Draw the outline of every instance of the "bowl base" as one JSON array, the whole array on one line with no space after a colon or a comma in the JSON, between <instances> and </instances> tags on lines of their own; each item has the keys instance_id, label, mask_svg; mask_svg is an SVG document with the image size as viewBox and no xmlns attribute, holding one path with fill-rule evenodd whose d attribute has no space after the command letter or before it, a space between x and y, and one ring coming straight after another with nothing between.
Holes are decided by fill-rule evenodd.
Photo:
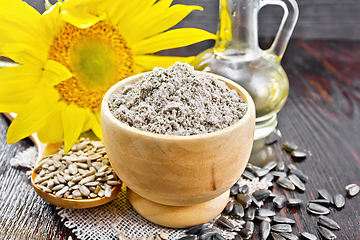
<instances>
[{"instance_id":1,"label":"bowl base","mask_svg":"<svg viewBox=\"0 0 360 240\"><path fill-rule=\"evenodd\" d=\"M148 220L152 222L165 227L176 228L186 228L200 224L209 222L221 213L225 207L229 199L229 190L224 193L218 197L209 201L199 204L188 206L168 206L153 202L142 197L127 188L127 195L128 199L135 210L142 216Z\"/></svg>"}]
</instances>

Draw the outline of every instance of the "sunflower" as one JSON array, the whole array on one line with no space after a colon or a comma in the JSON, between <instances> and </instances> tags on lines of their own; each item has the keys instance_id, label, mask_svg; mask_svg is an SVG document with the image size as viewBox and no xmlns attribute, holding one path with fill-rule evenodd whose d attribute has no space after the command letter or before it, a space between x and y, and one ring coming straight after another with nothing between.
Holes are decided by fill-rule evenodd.
<instances>
[{"instance_id":1,"label":"sunflower","mask_svg":"<svg viewBox=\"0 0 360 240\"><path fill-rule=\"evenodd\" d=\"M179 22L194 10L203 10L198 6L172 5L172 0L76 0L60 1L53 5L45 4L49 9L42 14L20 0L0 0L0 54L13 60L20 65L0 69L0 112L14 112L18 114L7 131L7 143L14 143L36 131L41 142L47 143L64 141L65 149L69 150L82 132L91 130L102 140L99 114L101 101L105 92L115 83L134 74L150 70L155 66L167 67L178 61L191 62L193 57L174 57L152 55L158 51L190 45L208 39L214 39L215 35L199 29L187 28L168 30Z\"/></svg>"}]
</instances>

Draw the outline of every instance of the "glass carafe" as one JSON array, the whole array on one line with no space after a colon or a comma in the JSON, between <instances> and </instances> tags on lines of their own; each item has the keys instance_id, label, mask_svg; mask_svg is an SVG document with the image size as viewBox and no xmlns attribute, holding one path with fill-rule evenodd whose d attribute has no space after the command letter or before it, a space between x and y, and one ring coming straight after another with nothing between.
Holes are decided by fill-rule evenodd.
<instances>
[{"instance_id":1,"label":"glass carafe","mask_svg":"<svg viewBox=\"0 0 360 240\"><path fill-rule=\"evenodd\" d=\"M288 93L289 87L287 76L280 64L283 55L286 47L296 23L298 16L298 6L294 0L220 0L220 22L217 34L217 39L213 48L206 50L198 55L192 64L196 70L211 72L228 78L238 83L248 91L254 100L256 109L256 121L255 140L263 138L270 134L277 125L277 112L282 108L286 101ZM279 29L272 45L269 49L262 51L258 45L258 11L267 4L272 4L281 6L284 10L284 14Z\"/></svg>"}]
</instances>

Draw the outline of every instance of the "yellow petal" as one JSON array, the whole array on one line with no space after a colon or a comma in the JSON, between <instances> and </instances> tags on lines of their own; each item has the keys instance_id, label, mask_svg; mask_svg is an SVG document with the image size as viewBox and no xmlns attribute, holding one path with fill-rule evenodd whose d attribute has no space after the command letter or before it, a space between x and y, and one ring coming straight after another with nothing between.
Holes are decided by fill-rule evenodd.
<instances>
[{"instance_id":1,"label":"yellow petal","mask_svg":"<svg viewBox=\"0 0 360 240\"><path fill-rule=\"evenodd\" d=\"M132 20L127 26L137 30L135 31L130 31L130 29L124 29L128 41L134 43L138 41L162 32L174 26L187 16L190 13L195 10L203 11L203 8L199 6L175 5L164 11L153 11L146 15L142 14Z\"/></svg>"},{"instance_id":2,"label":"yellow petal","mask_svg":"<svg viewBox=\"0 0 360 240\"><path fill-rule=\"evenodd\" d=\"M123 0L114 1L114 2L109 9L109 7L105 10L108 16L109 16L109 20L115 25L120 26L120 29L122 29L128 25L130 21L140 15L140 16L144 16L144 14L147 14L150 8L156 1L157 0L135 1ZM103 1L103 3L109 5L107 2Z\"/></svg>"},{"instance_id":3,"label":"yellow petal","mask_svg":"<svg viewBox=\"0 0 360 240\"><path fill-rule=\"evenodd\" d=\"M83 127L82 132L85 132L91 129L94 134L102 141L102 137L101 128L100 122L98 121L98 117L100 114L99 112L95 113L93 113L88 110L87 118Z\"/></svg>"},{"instance_id":4,"label":"yellow petal","mask_svg":"<svg viewBox=\"0 0 360 240\"><path fill-rule=\"evenodd\" d=\"M0 50L6 43L26 43L32 46L38 45L38 54L42 55L42 52L46 52L46 48L49 44L48 38L46 33L40 26L39 28L40 13L26 3L20 0L13 0L9 1L5 0L0 0L0 30L1 34L0 43Z\"/></svg>"},{"instance_id":5,"label":"yellow petal","mask_svg":"<svg viewBox=\"0 0 360 240\"><path fill-rule=\"evenodd\" d=\"M61 9L62 3L60 2L56 2L56 4L52 5L52 7L43 13L40 18L40 24L43 29L53 37L49 36L49 37L52 43L53 42L53 38L59 34L61 30L65 23L65 22L58 21L58 17Z\"/></svg>"},{"instance_id":6,"label":"yellow petal","mask_svg":"<svg viewBox=\"0 0 360 240\"><path fill-rule=\"evenodd\" d=\"M40 141L44 143L52 143L61 142L63 141L64 131L62 126L61 113L62 108L67 106L67 104L62 101L59 101L54 107L54 111L50 117L49 115L49 120L42 128L37 131L37 135Z\"/></svg>"},{"instance_id":7,"label":"yellow petal","mask_svg":"<svg viewBox=\"0 0 360 240\"><path fill-rule=\"evenodd\" d=\"M19 112L17 116L10 125L7 134L7 143L14 143L28 136L42 128L49 120L49 116L53 113L54 109L53 107L58 100L57 95L51 89L40 89L37 95L28 103L27 107L23 109L23 111Z\"/></svg>"},{"instance_id":8,"label":"yellow petal","mask_svg":"<svg viewBox=\"0 0 360 240\"><path fill-rule=\"evenodd\" d=\"M95 16L84 11L76 8L72 8L74 9L68 9L61 12L59 16L60 19L69 23L79 28L87 28L106 18L106 14L102 13L99 17Z\"/></svg>"},{"instance_id":9,"label":"yellow petal","mask_svg":"<svg viewBox=\"0 0 360 240\"><path fill-rule=\"evenodd\" d=\"M102 131L101 127L100 114L99 112L93 115L92 122L93 120L92 126L91 128L95 135L102 141L103 141Z\"/></svg>"},{"instance_id":10,"label":"yellow petal","mask_svg":"<svg viewBox=\"0 0 360 240\"><path fill-rule=\"evenodd\" d=\"M64 132L64 148L66 153L70 150L72 146L77 140L82 131L85 121L87 117L87 110L83 108L80 108L74 104L70 104L62 109L61 115L61 119L63 124Z\"/></svg>"},{"instance_id":11,"label":"yellow petal","mask_svg":"<svg viewBox=\"0 0 360 240\"><path fill-rule=\"evenodd\" d=\"M144 54L157 52L166 49L176 48L186 46L202 41L209 39L215 39L215 35L200 29L188 28L184 28L180 29L171 30L166 32L149 38L138 42L132 45L133 52L136 54Z\"/></svg>"},{"instance_id":12,"label":"yellow petal","mask_svg":"<svg viewBox=\"0 0 360 240\"><path fill-rule=\"evenodd\" d=\"M42 74L42 71L29 66L20 65L16 66L10 67L0 69L0 86L0 112L18 112L37 94L34 90L37 86Z\"/></svg>"},{"instance_id":13,"label":"yellow petal","mask_svg":"<svg viewBox=\"0 0 360 240\"><path fill-rule=\"evenodd\" d=\"M38 46L33 46L28 44L14 43L8 43L10 44L5 44L0 50L0 54L1 52L3 56L10 58L16 62L26 65L31 65L35 66L39 68L43 67L46 61L47 57L47 53L43 51L39 51L39 50Z\"/></svg>"},{"instance_id":14,"label":"yellow petal","mask_svg":"<svg viewBox=\"0 0 360 240\"><path fill-rule=\"evenodd\" d=\"M151 70L155 67L161 67L166 68L172 65L177 61L190 63L193 61L194 57L182 57L166 56L146 55L138 55L134 56L134 61L141 72L143 71L147 71Z\"/></svg>"},{"instance_id":15,"label":"yellow petal","mask_svg":"<svg viewBox=\"0 0 360 240\"><path fill-rule=\"evenodd\" d=\"M50 60L46 62L42 79L43 84L47 87L51 87L56 85L60 83L60 82L68 79L73 76L72 75L72 74L66 67L56 61Z\"/></svg>"}]
</instances>

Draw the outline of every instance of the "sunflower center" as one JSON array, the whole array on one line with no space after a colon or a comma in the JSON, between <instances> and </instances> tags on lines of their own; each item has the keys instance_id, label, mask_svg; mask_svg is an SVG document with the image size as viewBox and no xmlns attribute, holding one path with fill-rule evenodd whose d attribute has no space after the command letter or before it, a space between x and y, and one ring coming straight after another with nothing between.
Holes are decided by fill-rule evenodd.
<instances>
[{"instance_id":1,"label":"sunflower center","mask_svg":"<svg viewBox=\"0 0 360 240\"><path fill-rule=\"evenodd\" d=\"M49 59L57 61L69 69L73 75L69 80L63 81L55 86L63 100L69 104L74 103L80 107L89 109L94 112L98 112L104 94L112 85L121 80L134 74L133 67L133 59L131 54L131 50L122 36L112 24L104 21L101 21L96 24L86 29L80 29L70 24L66 24L60 33L55 39L50 49Z\"/></svg>"}]
</instances>

